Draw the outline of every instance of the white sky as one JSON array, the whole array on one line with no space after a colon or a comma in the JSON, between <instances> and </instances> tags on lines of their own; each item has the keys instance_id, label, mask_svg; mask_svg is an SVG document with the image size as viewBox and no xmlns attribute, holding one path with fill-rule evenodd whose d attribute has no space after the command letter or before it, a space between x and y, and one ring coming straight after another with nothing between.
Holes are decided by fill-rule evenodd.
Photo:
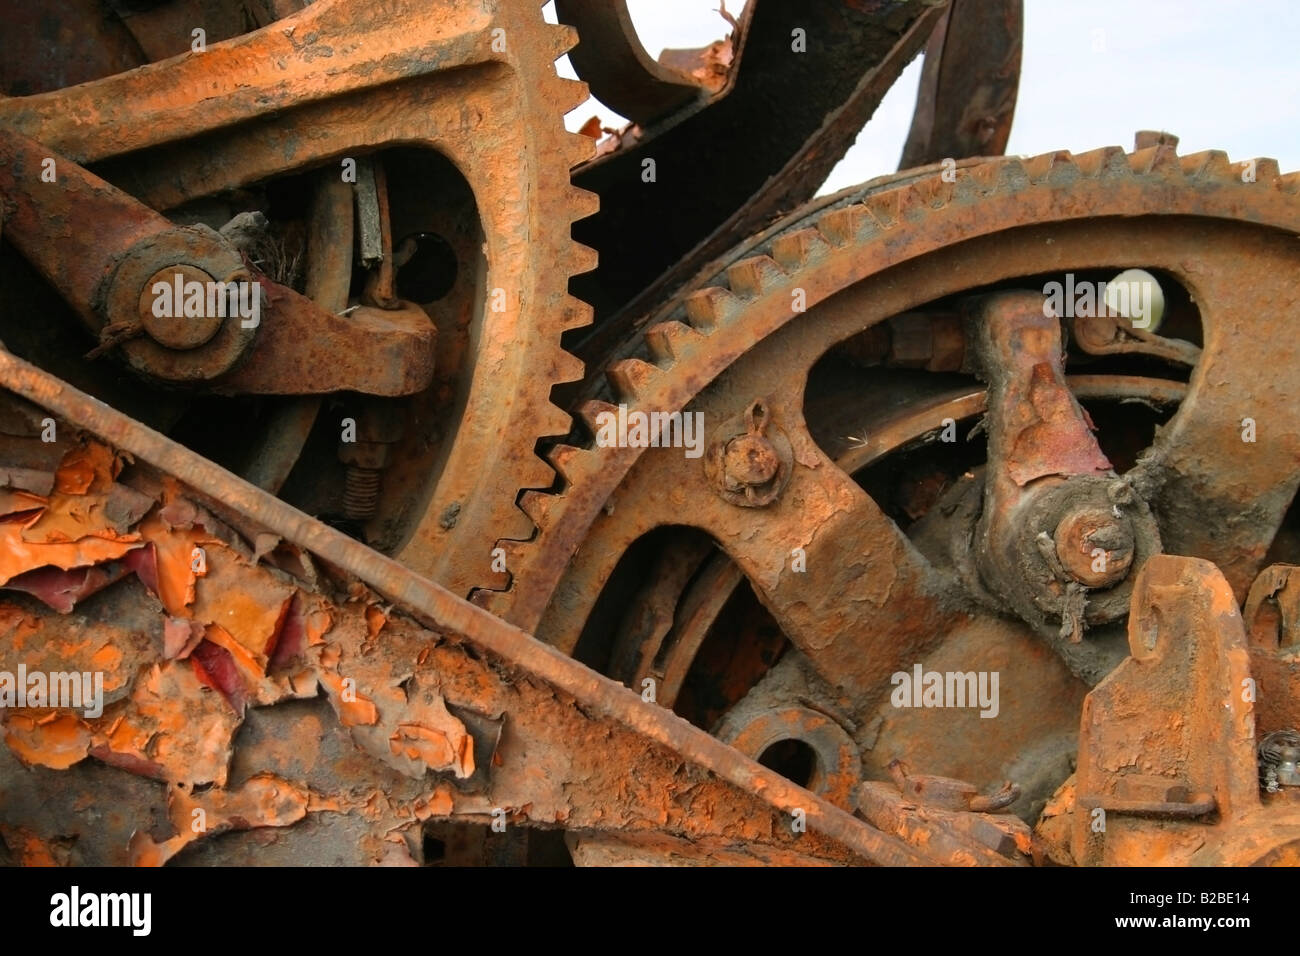
<instances>
[{"instance_id":1,"label":"white sky","mask_svg":"<svg viewBox=\"0 0 1300 956\"><path fill-rule=\"evenodd\" d=\"M1300 170L1300 3L1295 0L1025 0L1025 38L1020 90L1008 152L1030 156L1058 148L1080 152L1111 144L1131 149L1136 129L1163 129L1180 136L1180 154L1217 147L1237 161L1259 156L1276 157L1284 171ZM893 87L862 134L820 192L830 192L895 169L910 123L922 61L918 56ZM655 57L663 47L699 47L723 36L729 28L716 11L717 0L629 0L629 8L644 47ZM575 130L594 113L608 126L621 126L625 120L592 99L567 116L568 127ZM745 3L731 0L727 10L738 14ZM564 75L574 76L566 60L560 65ZM547 4L547 19L554 20L553 8Z\"/></svg>"}]
</instances>

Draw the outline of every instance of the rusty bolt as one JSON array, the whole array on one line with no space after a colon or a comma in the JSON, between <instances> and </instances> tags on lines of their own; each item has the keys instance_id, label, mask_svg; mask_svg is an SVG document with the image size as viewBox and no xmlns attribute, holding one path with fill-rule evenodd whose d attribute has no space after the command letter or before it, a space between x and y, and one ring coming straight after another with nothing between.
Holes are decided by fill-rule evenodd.
<instances>
[{"instance_id":1,"label":"rusty bolt","mask_svg":"<svg viewBox=\"0 0 1300 956\"><path fill-rule=\"evenodd\" d=\"M729 491L742 491L747 487L757 488L769 483L777 474L780 464L776 450L763 435L747 434L731 439L726 445L724 452L724 480Z\"/></svg>"},{"instance_id":2,"label":"rusty bolt","mask_svg":"<svg viewBox=\"0 0 1300 956\"><path fill-rule=\"evenodd\" d=\"M773 425L769 434L770 414L762 399L752 402L745 414L743 427L735 420L716 433L704 461L706 474L724 500L743 507L762 507L774 501L790 476L791 454L788 439Z\"/></svg>"},{"instance_id":3,"label":"rusty bolt","mask_svg":"<svg viewBox=\"0 0 1300 956\"><path fill-rule=\"evenodd\" d=\"M223 317L216 314L208 315L206 311L206 297L207 283L215 281L207 272L186 263L162 268L146 281L140 293L138 313L143 327L151 338L167 348L185 350L197 348L210 341L220 328ZM184 316L183 297L174 297L170 316L157 316L153 309L157 297L153 291L156 283L164 283L174 288L178 279L181 284L198 281L205 289L204 312L198 316Z\"/></svg>"},{"instance_id":4,"label":"rusty bolt","mask_svg":"<svg viewBox=\"0 0 1300 956\"><path fill-rule=\"evenodd\" d=\"M384 468L388 465L391 446L402 439L406 426L405 410L400 403L383 399L371 398L364 401L357 413L357 442L339 442L338 459L346 466L344 500L344 513L347 518L358 521L368 521L376 515Z\"/></svg>"},{"instance_id":5,"label":"rusty bolt","mask_svg":"<svg viewBox=\"0 0 1300 956\"><path fill-rule=\"evenodd\" d=\"M1113 586L1125 578L1133 561L1134 539L1131 523L1125 518L1115 518L1114 513L1091 505L1068 512L1057 526L1054 537L1056 554L1067 574L1077 582L1091 588L1101 588Z\"/></svg>"}]
</instances>

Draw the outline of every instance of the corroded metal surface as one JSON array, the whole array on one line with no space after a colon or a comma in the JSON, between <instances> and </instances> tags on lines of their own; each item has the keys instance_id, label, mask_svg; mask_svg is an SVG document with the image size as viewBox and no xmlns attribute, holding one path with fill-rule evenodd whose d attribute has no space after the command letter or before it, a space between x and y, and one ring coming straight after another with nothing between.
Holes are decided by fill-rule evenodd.
<instances>
[{"instance_id":1,"label":"corroded metal surface","mask_svg":"<svg viewBox=\"0 0 1300 956\"><path fill-rule=\"evenodd\" d=\"M1176 155L1177 137L1139 132L1137 148L1003 160L1019 71L1020 2L870 2L791 7L753 0L714 46L648 58L623 4L558 3L562 27L544 24L539 3L444 0L190 0L102 5L72 0L43 19L7 11L41 34L33 51L0 46L0 652L0 862L39 865L423 864L950 865L1294 864L1300 857L1300 633L1296 342L1273 317L1296 311L1300 180L1271 161ZM929 43L904 171L803 205L905 65ZM586 87L556 78L554 60L576 44L574 67L635 124L599 145L561 127ZM259 318L157 304L212 281L262 285ZM1127 269L1160 286L1160 323L1102 308Z\"/></svg>"},{"instance_id":2,"label":"corroded metal surface","mask_svg":"<svg viewBox=\"0 0 1300 956\"><path fill-rule=\"evenodd\" d=\"M1130 657L1087 697L1081 717L1079 769L1054 800L1068 809L1069 856L1075 863L1134 865L1247 865L1295 862L1300 839L1300 809L1290 793L1260 794L1250 656L1238 604L1224 576L1208 562L1168 555L1151 558L1138 577L1129 629ZM1062 818L1050 813L1047 827L1060 833Z\"/></svg>"}]
</instances>

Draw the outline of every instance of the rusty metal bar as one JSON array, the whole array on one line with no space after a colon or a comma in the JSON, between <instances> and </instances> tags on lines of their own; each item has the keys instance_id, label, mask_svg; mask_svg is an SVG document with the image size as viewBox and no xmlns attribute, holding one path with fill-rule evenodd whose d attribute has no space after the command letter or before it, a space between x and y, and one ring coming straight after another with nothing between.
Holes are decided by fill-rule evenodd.
<instances>
[{"instance_id":1,"label":"rusty metal bar","mask_svg":"<svg viewBox=\"0 0 1300 956\"><path fill-rule=\"evenodd\" d=\"M663 708L645 703L635 692L601 675L404 566L312 518L199 455L0 348L0 385L162 470L175 475L201 493L221 501L283 537L329 561L407 607L439 629L455 633L575 698L578 702L616 720L784 812L803 811L808 824L859 854L864 860L883 865L932 865L943 861L922 856L897 839L872 828L822 798L798 786Z\"/></svg>"}]
</instances>

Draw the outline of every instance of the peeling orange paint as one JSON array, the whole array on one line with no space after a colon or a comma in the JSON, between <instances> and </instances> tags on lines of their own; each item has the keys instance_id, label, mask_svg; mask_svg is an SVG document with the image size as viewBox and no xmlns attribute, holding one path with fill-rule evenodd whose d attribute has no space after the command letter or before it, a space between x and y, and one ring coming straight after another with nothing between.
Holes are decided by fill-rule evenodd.
<instances>
[{"instance_id":1,"label":"peeling orange paint","mask_svg":"<svg viewBox=\"0 0 1300 956\"><path fill-rule=\"evenodd\" d=\"M28 765L39 765L58 770L66 769L87 757L92 739L90 729L81 719L65 714L52 715L43 720L19 711L10 715L4 725L5 742L16 755Z\"/></svg>"}]
</instances>

